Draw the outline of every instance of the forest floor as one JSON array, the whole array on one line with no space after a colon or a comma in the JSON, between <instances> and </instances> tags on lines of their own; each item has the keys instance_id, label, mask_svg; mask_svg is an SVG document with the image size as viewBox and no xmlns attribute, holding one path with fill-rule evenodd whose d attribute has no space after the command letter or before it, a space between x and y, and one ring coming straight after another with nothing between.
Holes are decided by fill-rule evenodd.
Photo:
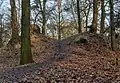
<instances>
[{"instance_id":1,"label":"forest floor","mask_svg":"<svg viewBox=\"0 0 120 83\"><path fill-rule=\"evenodd\" d=\"M116 63L116 58L120 57L120 52L118 51L114 51L116 52L111 51L109 45L102 37L96 34L85 33L79 34L78 34L63 40L59 41L50 38L40 34L41 35L35 35L35 34L31 36L31 43L33 58L35 62L36 63L33 63L21 66L19 65L20 49L18 48L9 48L5 47L0 49L0 83L120 83L120 67L119 62L117 66ZM80 38L83 38L83 42L79 41Z\"/></svg>"}]
</instances>

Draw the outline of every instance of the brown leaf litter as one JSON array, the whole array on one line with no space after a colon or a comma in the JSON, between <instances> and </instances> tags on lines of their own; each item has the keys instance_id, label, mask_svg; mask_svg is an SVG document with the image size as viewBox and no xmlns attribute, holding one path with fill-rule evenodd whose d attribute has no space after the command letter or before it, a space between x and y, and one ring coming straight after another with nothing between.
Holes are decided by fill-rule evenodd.
<instances>
[{"instance_id":1,"label":"brown leaf litter","mask_svg":"<svg viewBox=\"0 0 120 83\"><path fill-rule=\"evenodd\" d=\"M32 83L59 83L69 83L72 81L74 81L78 83L119 83L120 81L120 75L119 70L120 70L119 66L114 65L116 64L115 60L117 56L118 58L120 54L119 52L114 52L109 49L109 46L104 39L100 36L96 34L82 33L83 34L78 34L76 35L60 41L55 40L40 34L39 35L35 34L31 36L31 41L32 51L34 60L36 63L25 66L18 66L19 63L20 49L8 49L10 48L3 49L3 47L0 51L0 70L2 74L0 75L0 79L5 80L6 80L5 83L11 81L10 83L15 82L23 83L22 80L26 83L25 81L30 81ZM79 39L81 37L86 39L88 43L75 43L74 41ZM13 79L12 77L8 77L8 75L13 75ZM58 47L59 42L61 43L60 47ZM20 77L17 73L21 73ZM55 55L58 57L60 58L56 58ZM59 50L57 49L60 48Z\"/></svg>"}]
</instances>

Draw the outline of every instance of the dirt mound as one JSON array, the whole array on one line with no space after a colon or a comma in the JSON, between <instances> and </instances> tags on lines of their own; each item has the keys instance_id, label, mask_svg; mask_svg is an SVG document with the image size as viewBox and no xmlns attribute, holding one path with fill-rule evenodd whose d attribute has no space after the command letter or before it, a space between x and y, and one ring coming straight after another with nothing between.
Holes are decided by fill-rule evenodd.
<instances>
[{"instance_id":1,"label":"dirt mound","mask_svg":"<svg viewBox=\"0 0 120 83\"><path fill-rule=\"evenodd\" d=\"M86 33L82 33L70 37L66 39L59 41L52 39L43 35L32 35L31 37L32 43L31 41L33 57L36 62L38 62L38 64L29 65L29 66L22 67L15 69L14 68L7 72L1 73L4 75L0 75L0 79L11 80L17 81L25 78L27 81L27 79L32 80L33 83L38 83L34 81L34 80L42 78L43 79L47 80L48 83L51 83L54 79L54 82L60 82L66 83L66 79L68 83L69 82L77 80L76 83L118 83L120 82L120 74L119 70L120 70L119 66L114 65L116 64L115 61L116 57L119 57L120 53L118 52L114 52L109 49L109 45L107 43L102 37L97 34ZM19 59L13 57L9 60L17 60ZM15 62L11 61L12 62L15 64L17 64ZM15 67L13 66L8 66L11 67ZM53 56L57 55L56 56L56 57ZM44 62L45 60L46 62L46 63ZM82 43L81 41L82 38ZM1 59L0 62L2 59L1 57ZM5 66L0 66L3 67Z\"/></svg>"},{"instance_id":2,"label":"dirt mound","mask_svg":"<svg viewBox=\"0 0 120 83\"><path fill-rule=\"evenodd\" d=\"M54 48L51 44L51 42L55 41L56 40L49 37L45 36L41 34L32 34L31 37L31 44L32 54L33 58L36 63L41 62L42 62L49 59L49 58L53 57L53 54L52 54L54 51L53 52ZM0 48L0 70L4 70L2 69L6 70L4 69L14 67L18 65L19 65L20 53L20 44L16 44L16 48L10 47L6 47Z\"/></svg>"},{"instance_id":3,"label":"dirt mound","mask_svg":"<svg viewBox=\"0 0 120 83\"><path fill-rule=\"evenodd\" d=\"M51 44L51 42L57 41L56 40L49 37L45 36L41 34L38 35L32 35L31 38L31 43L33 56L35 61L38 62L42 62L42 61L47 59L50 58L54 57L54 48Z\"/></svg>"},{"instance_id":4,"label":"dirt mound","mask_svg":"<svg viewBox=\"0 0 120 83\"><path fill-rule=\"evenodd\" d=\"M96 56L100 56L98 55L103 56L108 56L112 53L110 52L114 53L114 52L110 50L109 44L103 39L104 38L97 34L87 34L89 33L85 34L84 35L83 39L85 36L86 41L88 41L88 42L84 44L85 43L73 44L78 47L76 48L80 48L86 51L89 51L90 52L89 56L91 54L95 54Z\"/></svg>"},{"instance_id":5,"label":"dirt mound","mask_svg":"<svg viewBox=\"0 0 120 83\"><path fill-rule=\"evenodd\" d=\"M110 50L109 44L99 35L98 34L86 33L80 33L82 34L78 34L70 37L66 39L61 40L60 42L61 46L61 50L64 50L69 48L68 53L72 54L71 53L72 51L76 52L75 51L80 53L81 51L81 54L83 50L87 52L89 51L90 52L89 55L95 54L97 56L101 55L104 56L108 56L112 53L110 52L114 53L114 52ZM59 44L59 42L56 43Z\"/></svg>"},{"instance_id":6,"label":"dirt mound","mask_svg":"<svg viewBox=\"0 0 120 83\"><path fill-rule=\"evenodd\" d=\"M86 72L88 73L92 73L98 77L98 76L107 78L108 79L115 79L114 77L118 78L120 76L119 72L119 68L118 65L116 68L116 58L120 56L120 54L118 51L117 53L112 51L109 49L109 45L107 43L102 37L97 34L81 33L83 34L79 34L71 37L67 39L61 41L62 45L64 45L60 48L66 50L67 48L67 51L65 55L64 53L64 58L63 58L59 60L54 64L59 65L60 65L60 67L69 69L73 70ZM86 39L87 43L80 43L82 42L77 43L75 42L80 40L80 38ZM63 52L62 50L61 52Z\"/></svg>"}]
</instances>

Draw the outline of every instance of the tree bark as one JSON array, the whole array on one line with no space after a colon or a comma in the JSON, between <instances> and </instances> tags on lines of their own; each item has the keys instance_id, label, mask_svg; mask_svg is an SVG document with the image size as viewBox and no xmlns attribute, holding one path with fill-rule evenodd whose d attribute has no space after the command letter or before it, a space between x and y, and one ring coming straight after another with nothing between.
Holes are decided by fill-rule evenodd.
<instances>
[{"instance_id":1,"label":"tree bark","mask_svg":"<svg viewBox=\"0 0 120 83\"><path fill-rule=\"evenodd\" d=\"M2 23L0 26L0 49L3 45L2 38L2 34L3 30Z\"/></svg>"},{"instance_id":2,"label":"tree bark","mask_svg":"<svg viewBox=\"0 0 120 83\"><path fill-rule=\"evenodd\" d=\"M97 23L98 19L97 21L98 15L98 9L97 4L98 6L98 0L93 0L93 17L92 28L92 32L95 33L97 32Z\"/></svg>"},{"instance_id":3,"label":"tree bark","mask_svg":"<svg viewBox=\"0 0 120 83\"><path fill-rule=\"evenodd\" d=\"M5 14L1 15L0 16L0 49L3 45L2 37L3 31L3 24L4 24L2 20L4 15Z\"/></svg>"},{"instance_id":4,"label":"tree bark","mask_svg":"<svg viewBox=\"0 0 120 83\"><path fill-rule=\"evenodd\" d=\"M11 10L11 22L12 34L11 39L8 44L12 45L12 46L16 45L14 44L19 42L18 26L17 17L16 7L15 4L15 0L10 0Z\"/></svg>"},{"instance_id":5,"label":"tree bark","mask_svg":"<svg viewBox=\"0 0 120 83\"><path fill-rule=\"evenodd\" d=\"M30 44L31 46L30 39L30 0L22 0L22 14L21 27L22 25L21 30L21 49L20 64L23 65L28 63L32 63L33 62L31 50Z\"/></svg>"},{"instance_id":6,"label":"tree bark","mask_svg":"<svg viewBox=\"0 0 120 83\"><path fill-rule=\"evenodd\" d=\"M42 8L42 4L41 0L39 0L39 3L42 14L42 34L44 34L45 36L46 32L45 33L46 25L46 12L45 14L46 10L45 12L46 8L46 0L43 0L43 6Z\"/></svg>"},{"instance_id":7,"label":"tree bark","mask_svg":"<svg viewBox=\"0 0 120 83\"><path fill-rule=\"evenodd\" d=\"M86 30L87 32L88 20L90 9L91 3L90 5L90 0L88 0L89 2L89 7L86 14L86 22L85 20L86 24Z\"/></svg>"},{"instance_id":8,"label":"tree bark","mask_svg":"<svg viewBox=\"0 0 120 83\"><path fill-rule=\"evenodd\" d=\"M46 21L46 16L45 12L46 8L46 0L44 0L43 3L43 11L42 12L43 20L42 33L43 34L45 35Z\"/></svg>"},{"instance_id":9,"label":"tree bark","mask_svg":"<svg viewBox=\"0 0 120 83\"><path fill-rule=\"evenodd\" d=\"M100 29L100 33L103 33L104 32L105 24L104 26L105 18L105 9L104 0L101 0L101 20Z\"/></svg>"},{"instance_id":10,"label":"tree bark","mask_svg":"<svg viewBox=\"0 0 120 83\"><path fill-rule=\"evenodd\" d=\"M110 0L109 2L110 8L110 25L111 33L110 31L111 37L111 48L114 52L116 46L115 43L116 45L115 40L115 33L114 20L114 10L113 6L114 8L113 1L114 0Z\"/></svg>"},{"instance_id":11,"label":"tree bark","mask_svg":"<svg viewBox=\"0 0 120 83\"><path fill-rule=\"evenodd\" d=\"M78 21L78 33L81 33L82 32L81 27L81 20L80 13L79 0L77 0L77 9Z\"/></svg>"},{"instance_id":12,"label":"tree bark","mask_svg":"<svg viewBox=\"0 0 120 83\"><path fill-rule=\"evenodd\" d=\"M20 13L21 15L20 10L21 10L20 7L21 9L20 4L20 0L18 0L18 28L20 28L20 18L21 20Z\"/></svg>"}]
</instances>

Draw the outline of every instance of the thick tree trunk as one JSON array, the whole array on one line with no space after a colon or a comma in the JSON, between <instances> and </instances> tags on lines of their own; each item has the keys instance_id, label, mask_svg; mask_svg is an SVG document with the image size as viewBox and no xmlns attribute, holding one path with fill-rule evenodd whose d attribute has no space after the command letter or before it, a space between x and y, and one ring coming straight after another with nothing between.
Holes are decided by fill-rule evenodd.
<instances>
[{"instance_id":1,"label":"thick tree trunk","mask_svg":"<svg viewBox=\"0 0 120 83\"><path fill-rule=\"evenodd\" d=\"M9 44L13 46L16 45L14 44L19 42L18 28L17 15L15 3L15 0L10 0L11 10L11 22L12 34L11 39L8 44Z\"/></svg>"},{"instance_id":2,"label":"thick tree trunk","mask_svg":"<svg viewBox=\"0 0 120 83\"><path fill-rule=\"evenodd\" d=\"M98 0L93 0L93 17L92 28L92 32L95 33L97 32L97 23L98 19L97 21L98 15L98 9L97 4L98 6Z\"/></svg>"},{"instance_id":3,"label":"thick tree trunk","mask_svg":"<svg viewBox=\"0 0 120 83\"><path fill-rule=\"evenodd\" d=\"M30 0L22 0L22 14L21 27L22 25L21 30L21 50L20 63L21 65L29 63L32 63L33 62L31 50L30 45L31 45L30 40Z\"/></svg>"}]
</instances>

